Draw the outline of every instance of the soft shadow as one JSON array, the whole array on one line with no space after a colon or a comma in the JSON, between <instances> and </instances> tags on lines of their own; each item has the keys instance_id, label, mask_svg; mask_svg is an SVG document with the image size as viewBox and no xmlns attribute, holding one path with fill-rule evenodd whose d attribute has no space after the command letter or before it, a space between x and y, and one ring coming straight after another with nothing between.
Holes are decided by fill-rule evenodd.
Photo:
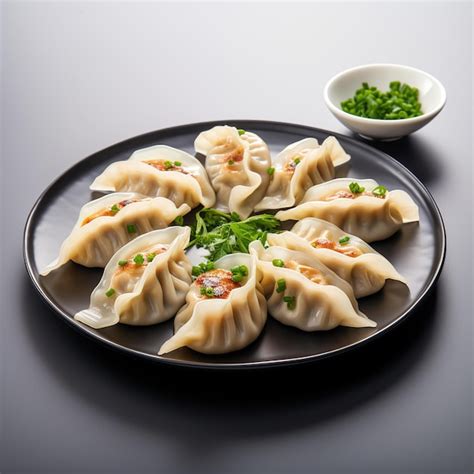
<instances>
[{"instance_id":1,"label":"soft shadow","mask_svg":"<svg viewBox=\"0 0 474 474\"><path fill-rule=\"evenodd\" d=\"M238 438L264 436L300 429L339 416L367 402L388 389L416 366L428 349L437 325L436 304L441 288L436 289L403 324L384 336L359 349L338 357L300 366L244 371L218 371L169 367L131 358L106 348L74 332L56 316L36 294L32 294L30 281L25 276L19 284L22 290L22 318L33 350L66 389L102 411L120 418L121 422L136 425L152 433L167 432L198 457L208 442L227 444Z\"/></svg>"},{"instance_id":2,"label":"soft shadow","mask_svg":"<svg viewBox=\"0 0 474 474\"><path fill-rule=\"evenodd\" d=\"M435 183L443 177L444 171L444 162L443 158L437 149L427 140L419 136L409 135L398 140L390 142L384 142L364 139L357 134L351 133L352 138L363 142L388 154L404 165L422 181L426 185L430 185Z\"/></svg>"}]
</instances>

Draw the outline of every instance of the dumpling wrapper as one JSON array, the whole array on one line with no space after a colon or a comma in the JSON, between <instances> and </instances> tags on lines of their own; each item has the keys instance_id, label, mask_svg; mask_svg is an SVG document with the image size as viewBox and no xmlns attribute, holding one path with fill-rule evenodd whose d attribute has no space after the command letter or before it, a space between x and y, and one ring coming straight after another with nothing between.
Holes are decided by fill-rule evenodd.
<instances>
[{"instance_id":1,"label":"dumpling wrapper","mask_svg":"<svg viewBox=\"0 0 474 474\"><path fill-rule=\"evenodd\" d=\"M320 146L316 138L306 138L291 144L279 153L272 164L275 170L271 176L270 183L265 196L255 209L257 211L269 209L279 209L293 206L301 201L306 190L315 185L333 179L335 175L335 167L350 161L350 156L344 150L335 137L329 136ZM296 166L290 166L296 157L301 161Z\"/></svg>"},{"instance_id":2,"label":"dumpling wrapper","mask_svg":"<svg viewBox=\"0 0 474 474\"><path fill-rule=\"evenodd\" d=\"M291 230L278 234L268 234L267 239L269 244L288 248L312 255L352 286L356 298L364 297L375 293L382 289L388 279L399 281L407 285L406 279L400 275L390 262L383 256L358 237L346 233L333 224L314 218L305 218L294 225ZM349 238L349 242L342 247L346 250L353 248L361 254L356 256L349 256L328 248L316 248L311 244L321 238L338 243L341 238Z\"/></svg>"},{"instance_id":3,"label":"dumpling wrapper","mask_svg":"<svg viewBox=\"0 0 474 474\"><path fill-rule=\"evenodd\" d=\"M115 162L109 165L94 181L89 188L94 191L107 192L136 192L151 197L164 197L170 199L178 206L186 202L192 209L201 203L204 207L212 207L215 202L215 194L203 165L196 158L181 150L164 145L157 145L135 151L128 160ZM184 172L173 170L162 171L149 164L145 161L167 161L181 163L180 167Z\"/></svg>"},{"instance_id":4,"label":"dumpling wrapper","mask_svg":"<svg viewBox=\"0 0 474 474\"><path fill-rule=\"evenodd\" d=\"M97 329L121 323L132 325L150 325L169 320L184 303L187 292L192 281L191 274L192 265L184 252L189 241L190 227L170 227L166 229L153 231L138 237L124 246L115 253L105 268L102 278L92 293L89 308L79 312L73 317L78 321ZM151 252L158 248L163 248L162 253L157 253L150 263L145 260L143 264L137 265L131 262L131 272L121 268L119 261L128 261L137 255ZM114 292L110 297L106 294L111 288Z\"/></svg>"},{"instance_id":5,"label":"dumpling wrapper","mask_svg":"<svg viewBox=\"0 0 474 474\"><path fill-rule=\"evenodd\" d=\"M105 267L108 262L115 252L124 245L138 236L157 229L161 229L168 226L176 217L185 215L191 208L185 204L178 207L171 201L163 197L147 198L136 193L113 193L87 203L81 208L78 219L71 232L61 246L58 257L40 273L44 276L71 260L86 267ZM108 208L122 201L132 199L141 199L127 205L114 215L98 217L85 225L81 225L85 218L103 209ZM131 224L134 232L128 231Z\"/></svg>"},{"instance_id":6,"label":"dumpling wrapper","mask_svg":"<svg viewBox=\"0 0 474 474\"><path fill-rule=\"evenodd\" d=\"M235 212L243 219L247 217L253 212L256 205L264 196L271 178L267 171L271 164L270 152L267 145L258 135L247 131L240 135L235 127L225 126L216 126L208 130L200 133L195 141L195 150L206 157L205 167L217 196L216 208L226 211Z\"/></svg>"},{"instance_id":7,"label":"dumpling wrapper","mask_svg":"<svg viewBox=\"0 0 474 474\"><path fill-rule=\"evenodd\" d=\"M229 270L236 265L246 265L248 269L248 276L241 287L232 290L226 299L203 297L200 293L198 286L193 283L186 297L186 304L177 314L175 320L175 334L160 347L159 354L161 355L186 346L198 352L209 354L220 354L232 352L246 347L256 339L261 333L267 318L267 305L257 280L256 259L248 254L237 253L228 255L216 261L214 265L216 269Z\"/></svg>"},{"instance_id":8,"label":"dumpling wrapper","mask_svg":"<svg viewBox=\"0 0 474 474\"><path fill-rule=\"evenodd\" d=\"M357 302L350 285L339 277L313 256L299 251L290 250L286 248L274 246L264 249L260 241L255 241L250 244L250 253L258 258L258 266L262 288L267 299L269 313L276 319L282 323L306 331L314 331L329 330L339 326L344 326L356 328L375 327L376 323L359 311ZM292 264L297 268L314 270L316 275L323 284L312 281L296 269L276 266L271 262L276 259L281 259L287 264ZM290 308L284 297L295 297L295 308ZM278 280L284 280L286 287L284 291L278 292Z\"/></svg>"},{"instance_id":9,"label":"dumpling wrapper","mask_svg":"<svg viewBox=\"0 0 474 474\"><path fill-rule=\"evenodd\" d=\"M419 221L419 212L418 207L407 193L401 190L388 191L384 198L363 195L354 199L340 198L328 201L324 200L325 197L343 190L349 190L349 183L356 182L365 188L366 192L370 192L379 185L376 181L369 179L340 178L311 187L305 194L301 204L291 209L280 211L274 216L281 221L291 220L301 220L308 217L313 217L325 220L334 224L348 233L355 235L368 242L386 239L392 235L406 223Z\"/></svg>"}]
</instances>

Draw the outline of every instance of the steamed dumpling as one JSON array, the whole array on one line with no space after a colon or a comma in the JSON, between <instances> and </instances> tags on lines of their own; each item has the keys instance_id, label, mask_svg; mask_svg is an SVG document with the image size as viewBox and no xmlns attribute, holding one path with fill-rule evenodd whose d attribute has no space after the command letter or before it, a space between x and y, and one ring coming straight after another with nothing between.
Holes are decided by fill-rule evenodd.
<instances>
[{"instance_id":1,"label":"steamed dumpling","mask_svg":"<svg viewBox=\"0 0 474 474\"><path fill-rule=\"evenodd\" d=\"M186 202L191 208L201 204L205 207L212 207L215 202L215 195L204 167L196 158L185 152L165 145L158 145L135 151L128 160L115 162L108 166L101 175L96 178L90 187L91 190L105 192L114 192L118 191L135 192L151 197L164 197L170 199L178 206Z\"/></svg>"},{"instance_id":2,"label":"steamed dumpling","mask_svg":"<svg viewBox=\"0 0 474 474\"><path fill-rule=\"evenodd\" d=\"M406 223L419 221L419 213L418 208L411 197L404 191L399 190L389 191L375 181L370 179L356 180L348 178L340 178L311 187L305 194L301 204L291 209L277 212L276 217L281 220L299 220L309 217L315 217L331 222L348 233L353 234L368 242L385 239L391 236Z\"/></svg>"},{"instance_id":3,"label":"steamed dumpling","mask_svg":"<svg viewBox=\"0 0 474 474\"><path fill-rule=\"evenodd\" d=\"M112 256L118 249L141 234L166 227L177 217L185 214L190 211L189 205L184 204L178 207L171 201L163 197L150 198L134 193L113 193L85 204L80 211L79 217L70 234L62 244L58 258L50 264L40 274L45 275L63 265L70 260L87 267L105 267Z\"/></svg>"},{"instance_id":4,"label":"steamed dumpling","mask_svg":"<svg viewBox=\"0 0 474 474\"><path fill-rule=\"evenodd\" d=\"M90 307L76 314L75 319L97 329L113 325L119 322L131 325L151 325L170 319L184 303L185 297L191 283L191 264L184 251L189 241L190 227L170 227L166 229L153 231L136 238L117 251L106 266L103 276L91 296Z\"/></svg>"},{"instance_id":5,"label":"steamed dumpling","mask_svg":"<svg viewBox=\"0 0 474 474\"><path fill-rule=\"evenodd\" d=\"M274 170L271 174L270 184L262 201L256 206L256 210L277 209L293 206L301 201L306 190L316 184L331 180L335 177L335 167L343 164L350 160L350 156L343 149L335 137L329 136L320 147L316 138L309 138L303 139L288 146L277 156L272 165Z\"/></svg>"},{"instance_id":6,"label":"steamed dumpling","mask_svg":"<svg viewBox=\"0 0 474 474\"><path fill-rule=\"evenodd\" d=\"M242 218L246 218L253 212L256 205L264 196L268 186L270 178L268 170L271 166L270 152L265 142L256 134L227 126L216 126L211 129L200 133L195 142L196 152L206 156L205 166L217 195L216 207L226 211L235 212Z\"/></svg>"},{"instance_id":7,"label":"steamed dumpling","mask_svg":"<svg viewBox=\"0 0 474 474\"><path fill-rule=\"evenodd\" d=\"M219 354L231 352L244 348L252 342L260 335L267 318L266 302L257 281L256 258L249 255L236 253L223 257L215 262L214 269L200 275L193 283L186 298L186 304L178 313L175 319L175 335L164 343L160 349L159 354L164 354L186 346L198 352L209 354Z\"/></svg>"},{"instance_id":8,"label":"steamed dumpling","mask_svg":"<svg viewBox=\"0 0 474 474\"><path fill-rule=\"evenodd\" d=\"M257 256L262 288L267 299L269 313L276 319L284 324L306 331L328 330L339 326L358 327L373 327L377 325L358 310L358 306L350 285L339 277L313 256L306 253L276 246L265 249L259 241L255 241L250 244L251 254Z\"/></svg>"},{"instance_id":9,"label":"steamed dumpling","mask_svg":"<svg viewBox=\"0 0 474 474\"><path fill-rule=\"evenodd\" d=\"M331 223L315 218L305 218L294 225L290 232L284 232L280 234L268 234L267 239L269 244L288 248L312 255L352 286L356 298L364 297L375 293L382 289L387 279L397 280L407 285L404 277L400 275L389 261L358 237L348 234Z\"/></svg>"}]
</instances>

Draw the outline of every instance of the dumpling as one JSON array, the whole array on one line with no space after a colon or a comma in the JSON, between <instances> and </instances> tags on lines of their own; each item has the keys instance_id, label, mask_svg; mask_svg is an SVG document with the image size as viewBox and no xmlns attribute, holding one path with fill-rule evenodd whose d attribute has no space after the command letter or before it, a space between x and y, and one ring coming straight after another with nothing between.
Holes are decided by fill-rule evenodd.
<instances>
[{"instance_id":1,"label":"dumpling","mask_svg":"<svg viewBox=\"0 0 474 474\"><path fill-rule=\"evenodd\" d=\"M204 167L196 158L185 152L165 145L157 145L135 151L128 160L115 162L109 165L94 181L90 187L92 191L111 192L136 192L151 197L164 197L170 199L178 206L186 202L191 208L201 204L205 207L212 207L215 202L215 194Z\"/></svg>"},{"instance_id":2,"label":"dumpling","mask_svg":"<svg viewBox=\"0 0 474 474\"><path fill-rule=\"evenodd\" d=\"M406 279L400 275L389 261L358 237L346 233L333 224L314 218L305 218L294 225L290 232L284 232L280 234L268 234L267 240L270 245L275 245L303 252L314 256L352 286L356 299L376 293L384 286L387 279L397 280L407 285Z\"/></svg>"},{"instance_id":3,"label":"dumpling","mask_svg":"<svg viewBox=\"0 0 474 474\"><path fill-rule=\"evenodd\" d=\"M118 249L141 234L166 227L177 217L185 214L190 211L189 205L183 204L177 208L172 201L162 197L150 198L134 193L113 193L85 204L80 211L79 217L70 234L62 244L58 257L42 271L40 275L45 275L58 268L70 260L87 267L105 267L112 256Z\"/></svg>"},{"instance_id":4,"label":"dumpling","mask_svg":"<svg viewBox=\"0 0 474 474\"><path fill-rule=\"evenodd\" d=\"M340 178L311 187L305 194L301 204L291 209L277 212L276 217L280 220L300 220L307 217L315 217L331 222L348 233L353 234L368 242L386 239L392 235L406 223L419 221L419 214L418 207L410 196L404 191L399 190L389 191L372 179L362 179Z\"/></svg>"},{"instance_id":5,"label":"dumpling","mask_svg":"<svg viewBox=\"0 0 474 474\"><path fill-rule=\"evenodd\" d=\"M284 324L306 331L328 330L339 326L358 327L375 327L376 323L372 321L359 311L358 306L350 285L339 277L313 256L302 252L276 246L271 246L265 250L259 241L255 241L250 244L250 253L258 257L258 266L262 287L268 302L269 313L276 319Z\"/></svg>"},{"instance_id":6,"label":"dumpling","mask_svg":"<svg viewBox=\"0 0 474 474\"><path fill-rule=\"evenodd\" d=\"M257 205L255 210L278 209L292 206L300 202L306 190L312 186L335 178L335 167L343 164L350 160L350 156L343 149L335 137L329 136L320 147L316 138L307 138L294 143L286 147L273 161L270 182L265 198Z\"/></svg>"},{"instance_id":7,"label":"dumpling","mask_svg":"<svg viewBox=\"0 0 474 474\"><path fill-rule=\"evenodd\" d=\"M158 354L165 354L185 346L202 353L211 354L220 354L235 351L245 347L255 340L261 332L266 321L267 313L266 302L257 281L256 268L256 258L249 255L236 253L224 257L216 261L213 269L199 275L192 285L186 298L186 305L180 310L175 319L175 334L161 346Z\"/></svg>"},{"instance_id":8,"label":"dumpling","mask_svg":"<svg viewBox=\"0 0 474 474\"><path fill-rule=\"evenodd\" d=\"M268 147L264 141L256 134L227 126L216 126L211 129L200 133L195 142L196 152L206 156L205 166L217 195L217 202L216 207L226 211L235 212L242 218L246 218L253 212L256 205L264 196L270 180L268 170L271 166L271 159Z\"/></svg>"},{"instance_id":9,"label":"dumpling","mask_svg":"<svg viewBox=\"0 0 474 474\"><path fill-rule=\"evenodd\" d=\"M191 274L192 265L183 251L189 242L190 227L170 227L166 229L153 231L138 237L124 246L115 253L105 268L102 279L92 293L89 308L77 313L74 318L96 329L113 325L119 322L131 325L150 325L169 320L183 304L192 279Z\"/></svg>"}]
</instances>

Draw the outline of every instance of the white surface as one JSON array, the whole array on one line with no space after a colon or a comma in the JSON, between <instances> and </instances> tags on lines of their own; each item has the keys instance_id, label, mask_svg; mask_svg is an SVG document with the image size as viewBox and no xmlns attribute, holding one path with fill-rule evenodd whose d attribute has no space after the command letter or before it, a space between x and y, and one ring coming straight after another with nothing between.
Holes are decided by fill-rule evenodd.
<instances>
[{"instance_id":1,"label":"white surface","mask_svg":"<svg viewBox=\"0 0 474 474\"><path fill-rule=\"evenodd\" d=\"M423 127L439 114L446 102L446 92L444 87L438 79L419 69L407 66L394 64L369 64L359 66L343 71L332 78L326 85L324 89L324 99L327 106L334 116L344 124L349 129L366 137L383 140L396 139L414 132ZM367 82L370 87L374 86L383 91L388 90L391 81L398 81L419 89L419 100L422 105L422 116L397 120L390 120L370 119L353 115L345 112L341 108L341 102L353 97L356 90L360 88L363 82Z\"/></svg>"}]
</instances>

